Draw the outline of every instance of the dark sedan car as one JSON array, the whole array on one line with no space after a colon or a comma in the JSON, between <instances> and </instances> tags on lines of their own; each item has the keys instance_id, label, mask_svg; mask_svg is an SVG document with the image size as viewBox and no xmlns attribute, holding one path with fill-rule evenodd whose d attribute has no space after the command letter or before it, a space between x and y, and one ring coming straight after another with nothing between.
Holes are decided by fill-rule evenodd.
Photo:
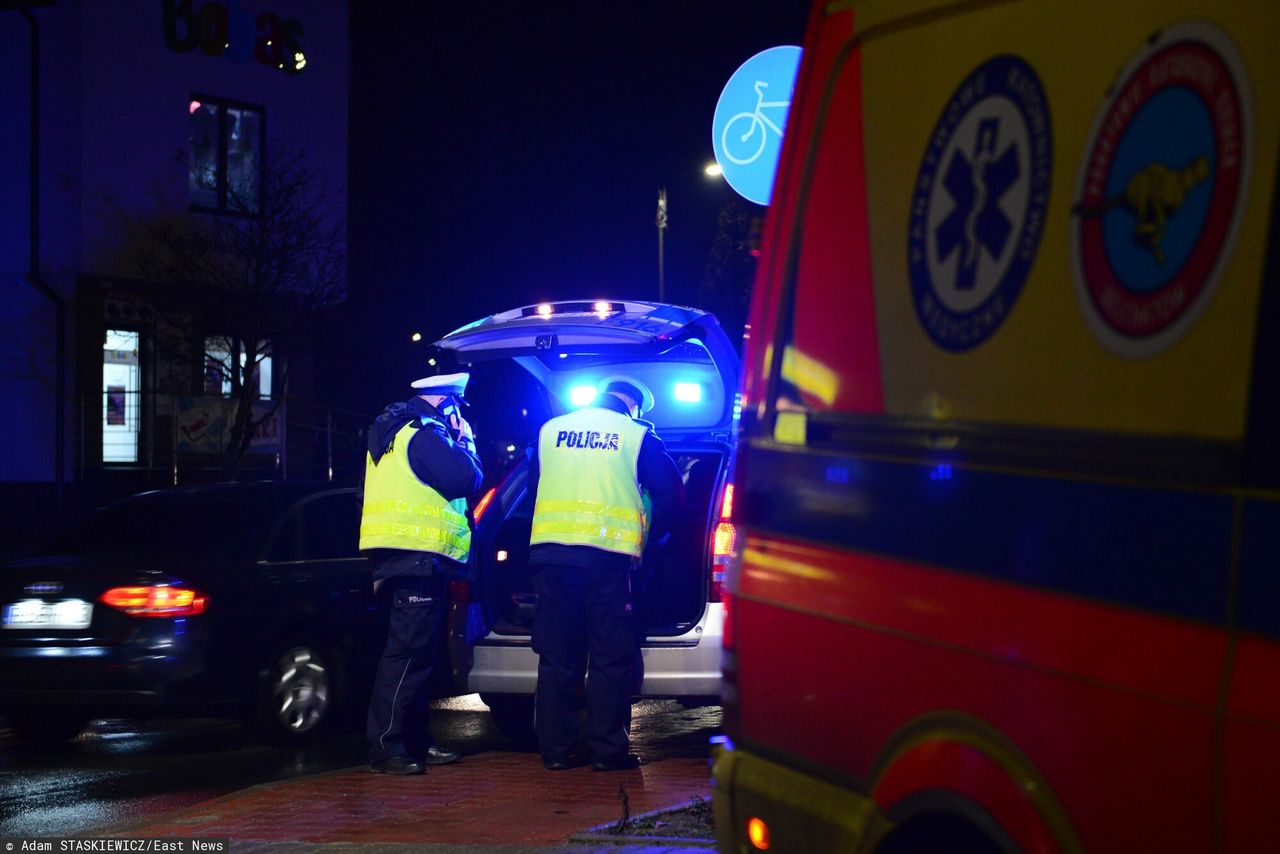
<instances>
[{"instance_id":1,"label":"dark sedan car","mask_svg":"<svg viewBox=\"0 0 1280 854\"><path fill-rule=\"evenodd\" d=\"M39 738L70 739L93 718L191 712L245 717L272 740L299 744L320 738L362 709L385 629L371 596L370 567L357 551L359 517L354 490L283 482L214 485L145 493L98 510L62 554L14 562L0 569L0 712L20 734Z\"/></svg>"}]
</instances>

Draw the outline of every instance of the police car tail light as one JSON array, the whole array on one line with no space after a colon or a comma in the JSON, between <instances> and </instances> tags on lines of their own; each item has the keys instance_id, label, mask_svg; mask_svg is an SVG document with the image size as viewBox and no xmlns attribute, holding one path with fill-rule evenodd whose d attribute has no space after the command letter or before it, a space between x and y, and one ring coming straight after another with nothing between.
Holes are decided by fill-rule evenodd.
<instances>
[{"instance_id":1,"label":"police car tail light","mask_svg":"<svg viewBox=\"0 0 1280 854\"><path fill-rule=\"evenodd\" d=\"M734 485L730 482L725 485L719 516L719 521L713 532L711 581L708 599L712 601L722 601L722 588L727 567L735 550L737 533L735 524L731 521L732 513Z\"/></svg>"},{"instance_id":2,"label":"police car tail light","mask_svg":"<svg viewBox=\"0 0 1280 854\"><path fill-rule=\"evenodd\" d=\"M491 487L482 497L473 510L474 521L478 524L486 511L489 507L496 493L496 487Z\"/></svg>"},{"instance_id":3,"label":"police car tail light","mask_svg":"<svg viewBox=\"0 0 1280 854\"><path fill-rule=\"evenodd\" d=\"M728 520L732 517L734 490L734 484L728 481L725 486L719 515L721 520Z\"/></svg>"},{"instance_id":4,"label":"police car tail light","mask_svg":"<svg viewBox=\"0 0 1280 854\"><path fill-rule=\"evenodd\" d=\"M113 587L99 596L99 601L122 612L135 616L156 617L174 617L199 615L206 610L208 598L204 593L189 587L161 585Z\"/></svg>"}]
</instances>

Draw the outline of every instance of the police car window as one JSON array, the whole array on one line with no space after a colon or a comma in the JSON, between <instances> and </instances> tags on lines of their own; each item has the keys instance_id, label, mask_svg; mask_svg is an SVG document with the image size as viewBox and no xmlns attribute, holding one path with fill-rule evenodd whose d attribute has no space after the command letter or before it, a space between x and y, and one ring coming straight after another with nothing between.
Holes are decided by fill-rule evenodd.
<instances>
[{"instance_id":1,"label":"police car window","mask_svg":"<svg viewBox=\"0 0 1280 854\"><path fill-rule=\"evenodd\" d=\"M552 369L547 380L552 395L567 409L596 401L599 390L612 379L625 379L643 384L652 393L654 406L643 417L660 428L706 428L724 420L726 396L725 380L704 346L698 342L691 341L682 343L661 354L629 359L617 356L587 355L569 355L562 359L554 358L545 363Z\"/></svg>"}]
</instances>

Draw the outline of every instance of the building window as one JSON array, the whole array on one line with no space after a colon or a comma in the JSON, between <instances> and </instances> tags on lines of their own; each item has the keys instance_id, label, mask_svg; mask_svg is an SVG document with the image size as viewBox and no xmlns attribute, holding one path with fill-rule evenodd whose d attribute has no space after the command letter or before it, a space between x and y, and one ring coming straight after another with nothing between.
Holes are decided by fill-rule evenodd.
<instances>
[{"instance_id":1,"label":"building window","mask_svg":"<svg viewBox=\"0 0 1280 854\"><path fill-rule=\"evenodd\" d=\"M272 379L272 360L270 342L261 340L255 352L249 353L241 339L225 336L210 336L205 339L203 381L205 395L231 398L233 391L233 376L232 367L238 362L243 377L243 368L251 358L257 361L251 381L259 399L267 400L271 399Z\"/></svg>"},{"instance_id":2,"label":"building window","mask_svg":"<svg viewBox=\"0 0 1280 854\"><path fill-rule=\"evenodd\" d=\"M103 387L102 458L103 463L136 463L138 459L138 447L140 399L139 332L108 329L105 335L103 350Z\"/></svg>"},{"instance_id":3,"label":"building window","mask_svg":"<svg viewBox=\"0 0 1280 854\"><path fill-rule=\"evenodd\" d=\"M191 151L189 185L191 207L202 210L253 215L258 214L262 188L262 163L265 145L264 108L194 94L189 105Z\"/></svg>"}]
</instances>

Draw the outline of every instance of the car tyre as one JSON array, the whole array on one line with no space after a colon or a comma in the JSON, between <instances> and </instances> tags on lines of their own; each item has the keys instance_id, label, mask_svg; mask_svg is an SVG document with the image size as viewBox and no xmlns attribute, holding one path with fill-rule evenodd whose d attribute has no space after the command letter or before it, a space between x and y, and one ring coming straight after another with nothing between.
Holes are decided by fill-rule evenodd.
<instances>
[{"instance_id":1,"label":"car tyre","mask_svg":"<svg viewBox=\"0 0 1280 854\"><path fill-rule=\"evenodd\" d=\"M15 714L6 717L9 725L19 737L26 740L50 744L57 744L71 741L81 734L91 721L91 717L85 714L70 712L38 712Z\"/></svg>"},{"instance_id":2,"label":"car tyre","mask_svg":"<svg viewBox=\"0 0 1280 854\"><path fill-rule=\"evenodd\" d=\"M288 746L307 744L322 740L332 732L341 707L338 675L335 659L314 642L307 639L294 639L279 646L268 661L260 684L255 719L256 727L262 735L272 742Z\"/></svg>"},{"instance_id":3,"label":"car tyre","mask_svg":"<svg viewBox=\"0 0 1280 854\"><path fill-rule=\"evenodd\" d=\"M534 697L530 695L500 694L482 694L481 699L489 708L491 716L497 728L503 735L519 744L527 745L536 743L537 738L534 726Z\"/></svg>"}]
</instances>

